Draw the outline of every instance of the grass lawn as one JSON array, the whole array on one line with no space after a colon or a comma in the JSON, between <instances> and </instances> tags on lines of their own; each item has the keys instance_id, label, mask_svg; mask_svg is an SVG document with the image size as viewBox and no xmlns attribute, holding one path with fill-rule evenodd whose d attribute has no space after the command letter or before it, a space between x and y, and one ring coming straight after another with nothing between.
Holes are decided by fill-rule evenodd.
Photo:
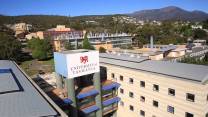
<instances>
[{"instance_id":1,"label":"grass lawn","mask_svg":"<svg viewBox=\"0 0 208 117\"><path fill-rule=\"evenodd\" d=\"M54 71L54 60L53 58L48 60L43 61L39 61L34 59L34 60L25 61L20 64L20 67L30 76L35 75L39 73L39 69L40 70L46 73L50 73Z\"/></svg>"}]
</instances>

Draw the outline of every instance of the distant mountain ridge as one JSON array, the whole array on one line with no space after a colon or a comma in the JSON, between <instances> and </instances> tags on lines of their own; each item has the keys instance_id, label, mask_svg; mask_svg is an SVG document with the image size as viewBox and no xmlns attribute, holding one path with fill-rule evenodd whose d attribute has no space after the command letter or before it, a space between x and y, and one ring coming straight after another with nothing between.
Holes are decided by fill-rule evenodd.
<instances>
[{"instance_id":1,"label":"distant mountain ridge","mask_svg":"<svg viewBox=\"0 0 208 117\"><path fill-rule=\"evenodd\" d=\"M36 25L37 29L45 30L46 29L54 27L58 24L69 25L71 25L71 23L82 22L82 23L86 21L95 21L101 24L112 21L113 17L122 16L129 16L134 17L138 20L155 20L159 21L170 20L174 21L178 20L189 21L203 21L208 19L208 14L204 12L197 10L192 11L188 11L178 7L172 6L168 6L170 7L166 7L159 9L154 9L137 11L132 13L126 14L120 14L100 15L86 15L70 17L69 16L49 15L27 15L13 16L9 16L1 14L0 15L0 25L5 24L12 24L20 22L25 22L34 25Z\"/></svg>"},{"instance_id":2,"label":"distant mountain ridge","mask_svg":"<svg viewBox=\"0 0 208 117\"><path fill-rule=\"evenodd\" d=\"M128 14L130 16L137 18L139 20L155 20L159 21L170 20L175 20L192 21L202 21L208 19L208 14L202 11L196 10L192 11L188 11L178 7L174 6L169 6L167 7L166 7L159 9L144 10L138 11Z\"/></svg>"}]
</instances>

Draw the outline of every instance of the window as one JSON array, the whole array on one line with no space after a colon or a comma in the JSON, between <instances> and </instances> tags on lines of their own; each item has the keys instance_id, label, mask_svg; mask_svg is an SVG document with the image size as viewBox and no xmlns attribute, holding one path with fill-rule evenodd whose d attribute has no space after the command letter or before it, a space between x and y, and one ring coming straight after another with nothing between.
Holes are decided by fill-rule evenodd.
<instances>
[{"instance_id":1,"label":"window","mask_svg":"<svg viewBox=\"0 0 208 117\"><path fill-rule=\"evenodd\" d=\"M123 95L124 91L121 87L120 89L120 93L122 93Z\"/></svg>"},{"instance_id":2,"label":"window","mask_svg":"<svg viewBox=\"0 0 208 117\"><path fill-rule=\"evenodd\" d=\"M115 78L115 74L113 73L111 73L111 78Z\"/></svg>"},{"instance_id":3,"label":"window","mask_svg":"<svg viewBox=\"0 0 208 117\"><path fill-rule=\"evenodd\" d=\"M122 101L120 101L120 105L123 106L124 106L124 102Z\"/></svg>"},{"instance_id":4,"label":"window","mask_svg":"<svg viewBox=\"0 0 208 117\"><path fill-rule=\"evenodd\" d=\"M174 107L170 106L168 106L167 109L167 111L173 114L174 114Z\"/></svg>"},{"instance_id":5,"label":"window","mask_svg":"<svg viewBox=\"0 0 208 117\"><path fill-rule=\"evenodd\" d=\"M186 112L185 115L185 117L194 117L194 115L190 113Z\"/></svg>"},{"instance_id":6,"label":"window","mask_svg":"<svg viewBox=\"0 0 208 117\"><path fill-rule=\"evenodd\" d=\"M159 85L154 84L153 87L154 92L155 91L159 91Z\"/></svg>"},{"instance_id":7,"label":"window","mask_svg":"<svg viewBox=\"0 0 208 117\"><path fill-rule=\"evenodd\" d=\"M158 107L159 103L158 105L158 101L153 100L153 105L154 107Z\"/></svg>"},{"instance_id":8,"label":"window","mask_svg":"<svg viewBox=\"0 0 208 117\"><path fill-rule=\"evenodd\" d=\"M133 92L129 92L129 97L133 98L134 96Z\"/></svg>"},{"instance_id":9,"label":"window","mask_svg":"<svg viewBox=\"0 0 208 117\"><path fill-rule=\"evenodd\" d=\"M140 87L145 87L145 82L144 81L140 81Z\"/></svg>"},{"instance_id":10,"label":"window","mask_svg":"<svg viewBox=\"0 0 208 117\"><path fill-rule=\"evenodd\" d=\"M207 96L207 102L208 100L208 94Z\"/></svg>"},{"instance_id":11,"label":"window","mask_svg":"<svg viewBox=\"0 0 208 117\"><path fill-rule=\"evenodd\" d=\"M144 96L140 96L140 100L141 102L145 102L145 97Z\"/></svg>"},{"instance_id":12,"label":"window","mask_svg":"<svg viewBox=\"0 0 208 117\"><path fill-rule=\"evenodd\" d=\"M195 98L195 95L193 94L187 93L186 96L186 100L193 102L194 102Z\"/></svg>"},{"instance_id":13,"label":"window","mask_svg":"<svg viewBox=\"0 0 208 117\"><path fill-rule=\"evenodd\" d=\"M123 81L123 77L124 76L120 75L120 81Z\"/></svg>"},{"instance_id":14,"label":"window","mask_svg":"<svg viewBox=\"0 0 208 117\"><path fill-rule=\"evenodd\" d=\"M168 94L172 96L175 96L175 90L170 88L168 90Z\"/></svg>"},{"instance_id":15,"label":"window","mask_svg":"<svg viewBox=\"0 0 208 117\"><path fill-rule=\"evenodd\" d=\"M129 83L132 84L133 84L133 78L129 78Z\"/></svg>"},{"instance_id":16,"label":"window","mask_svg":"<svg viewBox=\"0 0 208 117\"><path fill-rule=\"evenodd\" d=\"M140 114L141 116L145 116L145 111L141 110L140 109Z\"/></svg>"},{"instance_id":17,"label":"window","mask_svg":"<svg viewBox=\"0 0 208 117\"><path fill-rule=\"evenodd\" d=\"M129 107L131 111L134 111L134 108L131 104Z\"/></svg>"}]
</instances>

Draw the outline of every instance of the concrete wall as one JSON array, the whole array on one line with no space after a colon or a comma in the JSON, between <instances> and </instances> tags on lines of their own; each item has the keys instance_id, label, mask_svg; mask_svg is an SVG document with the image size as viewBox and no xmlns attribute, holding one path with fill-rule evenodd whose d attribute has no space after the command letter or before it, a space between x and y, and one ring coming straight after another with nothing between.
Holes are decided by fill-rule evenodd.
<instances>
[{"instance_id":1,"label":"concrete wall","mask_svg":"<svg viewBox=\"0 0 208 117\"><path fill-rule=\"evenodd\" d=\"M36 32L37 37L40 39L44 39L43 31L40 31Z\"/></svg>"},{"instance_id":2,"label":"concrete wall","mask_svg":"<svg viewBox=\"0 0 208 117\"><path fill-rule=\"evenodd\" d=\"M98 50L99 50L100 47L102 47L106 49L107 50L114 48L112 47L114 46L110 43L111 44L100 44L94 45L95 49Z\"/></svg>"},{"instance_id":3,"label":"concrete wall","mask_svg":"<svg viewBox=\"0 0 208 117\"><path fill-rule=\"evenodd\" d=\"M121 84L121 86L118 91L118 95L124 103L124 106L119 105L117 113L117 117L140 117L140 110L145 111L145 117L151 117L154 115L157 117L185 117L185 112L189 112L195 115L193 117L205 117L205 115L208 111L208 103L207 99L208 89L208 85L203 85L199 83L175 78L167 76L155 74L154 73L132 70L133 69L120 68L115 66L103 64L101 65L107 67L107 71L108 79L111 79ZM195 94L195 102L191 102L186 100L186 93L190 93ZM174 106L174 114L167 112L167 105ZM175 89L175 96L168 95L168 88ZM153 91L153 84L159 85L159 92ZM157 108L153 106L153 100L159 101L159 107ZM140 87L140 81L145 81L145 88ZM140 102L140 96L145 96L145 102ZM129 78L134 78L134 83L132 84L129 83ZM134 93L134 98L129 97L129 93L130 91ZM134 111L129 110L129 105L134 106ZM123 75L123 81L119 81L119 75ZM115 73L115 79L111 78L111 73ZM120 94L120 88L124 89L124 94Z\"/></svg>"},{"instance_id":4,"label":"concrete wall","mask_svg":"<svg viewBox=\"0 0 208 117\"><path fill-rule=\"evenodd\" d=\"M54 51L58 52L61 51L62 47L61 46L61 41L59 40L53 40L53 47Z\"/></svg>"},{"instance_id":5,"label":"concrete wall","mask_svg":"<svg viewBox=\"0 0 208 117\"><path fill-rule=\"evenodd\" d=\"M148 57L152 60L162 60L163 58L163 54L159 54L157 55L151 55Z\"/></svg>"},{"instance_id":6,"label":"concrete wall","mask_svg":"<svg viewBox=\"0 0 208 117\"><path fill-rule=\"evenodd\" d=\"M186 55L185 54L185 50L181 50L183 51L171 51L168 55L168 57L178 57Z\"/></svg>"}]
</instances>

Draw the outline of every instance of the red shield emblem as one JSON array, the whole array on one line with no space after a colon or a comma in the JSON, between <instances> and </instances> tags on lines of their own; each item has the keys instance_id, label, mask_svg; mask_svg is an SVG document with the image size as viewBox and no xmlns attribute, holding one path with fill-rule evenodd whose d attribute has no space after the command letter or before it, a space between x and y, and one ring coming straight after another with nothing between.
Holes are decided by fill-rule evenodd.
<instances>
[{"instance_id":1,"label":"red shield emblem","mask_svg":"<svg viewBox=\"0 0 208 117\"><path fill-rule=\"evenodd\" d=\"M80 58L80 62L85 64L86 63L88 62L88 56L81 56Z\"/></svg>"}]
</instances>

